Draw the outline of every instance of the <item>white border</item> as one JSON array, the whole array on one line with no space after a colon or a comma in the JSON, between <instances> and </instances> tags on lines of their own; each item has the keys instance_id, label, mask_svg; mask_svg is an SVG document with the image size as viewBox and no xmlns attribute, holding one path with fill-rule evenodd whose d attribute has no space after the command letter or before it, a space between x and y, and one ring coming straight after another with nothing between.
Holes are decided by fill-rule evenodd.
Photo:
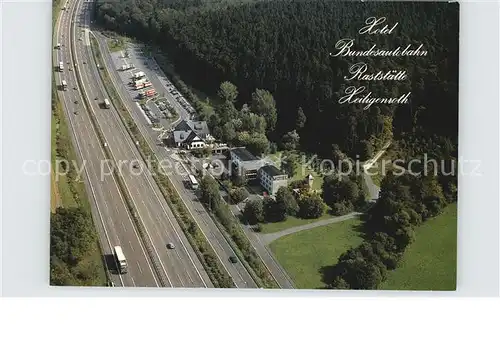
<instances>
[{"instance_id":1,"label":"white border","mask_svg":"<svg viewBox=\"0 0 500 351\"><path fill-rule=\"evenodd\" d=\"M48 270L50 178L24 175L21 168L25 159L50 160L50 151L51 41L51 1L35 1L5 2L1 4L2 76L2 140L2 253L2 294L8 296L117 296L117 289L49 288L48 283ZM459 179L459 233L458 292L395 292L277 291L193 290L189 291L157 289L119 289L120 296L266 296L413 296L417 295L464 296L497 296L499 292L499 184L498 180L499 168L499 79L499 33L498 28L499 10L497 2L482 2L461 4L460 65L460 152L462 158L481 161L481 177L463 177Z\"/></svg>"}]
</instances>

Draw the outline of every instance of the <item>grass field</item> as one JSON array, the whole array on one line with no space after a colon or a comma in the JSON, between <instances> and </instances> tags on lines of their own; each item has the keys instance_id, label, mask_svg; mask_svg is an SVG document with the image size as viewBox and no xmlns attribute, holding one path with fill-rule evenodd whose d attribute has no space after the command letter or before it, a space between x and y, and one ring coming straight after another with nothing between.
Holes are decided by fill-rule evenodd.
<instances>
[{"instance_id":1,"label":"grass field","mask_svg":"<svg viewBox=\"0 0 500 351\"><path fill-rule=\"evenodd\" d=\"M63 175L56 176L52 173L51 178L51 212L55 211L56 206L69 207L76 206L75 200L70 188L67 177ZM55 169L56 151L57 145L57 137L69 139L68 131L65 118L58 114L63 112L58 108L58 111L52 113L51 124L51 163L52 169Z\"/></svg>"},{"instance_id":2,"label":"grass field","mask_svg":"<svg viewBox=\"0 0 500 351\"><path fill-rule=\"evenodd\" d=\"M262 223L262 229L261 234L268 234L276 232L294 227L300 226L322 220L329 219L333 218L333 216L329 214L325 214L319 218L313 219L303 219L295 217L288 217L285 221L270 223Z\"/></svg>"},{"instance_id":3,"label":"grass field","mask_svg":"<svg viewBox=\"0 0 500 351\"><path fill-rule=\"evenodd\" d=\"M280 263L285 269L293 280L297 288L315 289L324 287L322 269L325 267L330 267L336 264L339 256L350 248L358 245L363 241L357 228L362 222L358 219L351 219L343 222L327 225L289 235L281 238L271 243L270 247L273 252Z\"/></svg>"},{"instance_id":4,"label":"grass field","mask_svg":"<svg viewBox=\"0 0 500 351\"><path fill-rule=\"evenodd\" d=\"M318 173L313 169L309 167L305 166L303 171L301 163L296 171L295 175L289 181L301 180L310 174L312 174L314 178L312 188L313 189L321 192L323 181L323 176ZM266 155L279 169L281 166L281 157L282 151L275 152L277 153ZM299 159L302 160L302 156L299 156Z\"/></svg>"},{"instance_id":5,"label":"grass field","mask_svg":"<svg viewBox=\"0 0 500 351\"><path fill-rule=\"evenodd\" d=\"M388 274L388 278L379 289L388 290L456 290L456 266L457 262L456 258L457 248L457 207L455 203L447 207L441 215L426 222L416 230L416 237L415 241L407 250L401 263L400 267Z\"/></svg>"}]
</instances>

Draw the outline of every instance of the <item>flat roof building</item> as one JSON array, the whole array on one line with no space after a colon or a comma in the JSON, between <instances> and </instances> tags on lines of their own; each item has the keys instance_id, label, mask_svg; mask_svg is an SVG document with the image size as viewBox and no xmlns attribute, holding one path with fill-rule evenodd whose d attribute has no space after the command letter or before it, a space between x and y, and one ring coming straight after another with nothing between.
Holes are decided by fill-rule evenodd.
<instances>
[{"instance_id":1,"label":"flat roof building","mask_svg":"<svg viewBox=\"0 0 500 351\"><path fill-rule=\"evenodd\" d=\"M258 178L259 176L261 186L268 191L269 195L275 196L279 188L283 186L286 187L288 184L288 175L273 165L268 164L262 167L258 170Z\"/></svg>"}]
</instances>

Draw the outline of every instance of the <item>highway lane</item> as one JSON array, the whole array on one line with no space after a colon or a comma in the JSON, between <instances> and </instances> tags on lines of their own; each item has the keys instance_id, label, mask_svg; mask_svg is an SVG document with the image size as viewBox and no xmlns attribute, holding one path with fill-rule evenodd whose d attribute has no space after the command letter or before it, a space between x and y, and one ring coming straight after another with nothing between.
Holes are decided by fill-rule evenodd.
<instances>
[{"instance_id":1,"label":"highway lane","mask_svg":"<svg viewBox=\"0 0 500 351\"><path fill-rule=\"evenodd\" d=\"M64 72L54 74L58 87L63 79L67 80L68 90L58 92L67 118L69 127L72 132L72 138L81 162L85 162L85 178L88 194L92 196L90 200L94 221L99 232L104 254L111 258L113 245L121 245L126 256L130 271L124 275L112 275L112 279L116 286L128 286L157 287L158 283L144 249L139 238L114 178L109 176L102 179L100 175L101 160L105 160L105 155L85 108L79 90L73 90L77 85L76 77L70 51L70 37L74 34L71 30L71 16L76 2L71 2L69 7L66 11L62 11L56 32L56 41L63 45L61 50L55 50L54 61L54 67L61 60L64 64ZM73 71L68 71L71 66ZM107 262L113 262L112 258ZM78 114L73 113L78 110Z\"/></svg>"},{"instance_id":2,"label":"highway lane","mask_svg":"<svg viewBox=\"0 0 500 351\"><path fill-rule=\"evenodd\" d=\"M102 109L100 105L106 93L93 58L89 41L85 37L77 43L77 54L80 62L87 62L81 68L83 83L91 98L91 103L104 136L108 142L108 148L111 152L115 161L124 161L120 173L129 192L149 238L156 248L155 252L167 276L173 287L211 287L212 285L201 263L189 244L154 180L147 172L140 171L147 168L121 121L117 111L112 107L108 109ZM90 21L89 12L84 10L89 3L83 5L82 13L86 27ZM134 169L130 163L132 159L140 165L140 169ZM172 250L165 249L170 241L177 247Z\"/></svg>"},{"instance_id":3,"label":"highway lane","mask_svg":"<svg viewBox=\"0 0 500 351\"><path fill-rule=\"evenodd\" d=\"M96 34L100 40L101 51L107 55L103 54L107 67L122 98L129 110L136 113L130 113L136 121L142 133L146 138L151 147L161 159L168 156L169 152L163 147L156 143L156 132L152 130L141 116L141 111L136 104L132 102L126 88L121 82L120 74L115 69L117 63L112 60L112 55L104 41L104 36ZM208 234L213 247L217 249L217 244L214 240L218 241L221 245L225 240L213 221L199 201L195 194L190 190L185 188L182 182L182 177L177 174L173 174L170 178L177 190L181 195L184 202L189 210L195 215L198 220L198 224L203 231ZM281 266L261 239L260 234L245 230L245 232L253 247L281 288L290 289L294 288L293 282ZM158 92L166 97L177 111L182 119L186 119L190 116L187 112L168 91L166 84L167 80L156 64L149 61L147 66L143 65L144 57L141 59L133 57L135 49L130 51L131 59L127 60L134 63L138 70L144 71ZM226 247L226 255L231 255L231 249ZM239 272L244 275L242 266ZM213 234L217 239L210 238ZM223 253L218 256L224 257Z\"/></svg>"},{"instance_id":4,"label":"highway lane","mask_svg":"<svg viewBox=\"0 0 500 351\"><path fill-rule=\"evenodd\" d=\"M180 163L180 167L169 175L170 179L183 201L205 236L224 267L231 276L237 287L242 288L258 288L256 284L241 262L230 263L229 257L236 255L224 236L201 204L195 193L185 187L184 182L186 172ZM163 146L157 145L156 140L156 133L150 127L142 115L140 108L132 101L126 88L116 70L116 68L107 49L107 45L100 40L100 47L108 70L117 90L149 145L151 149L155 152L159 159L169 159L169 154ZM154 83L153 75L150 71L143 67L140 67ZM153 86L157 89L161 87L158 84ZM96 33L97 38L103 38ZM185 109L183 114L187 116Z\"/></svg>"},{"instance_id":5,"label":"highway lane","mask_svg":"<svg viewBox=\"0 0 500 351\"><path fill-rule=\"evenodd\" d=\"M190 119L189 114L177 101L169 92L167 86L168 80L165 75L158 66L154 59L148 59L148 65L143 65L147 57L137 58L135 57L140 49L134 47L133 50L129 50L131 56L130 60L136 65L137 69L145 72L156 89L160 94L165 96L178 113L181 119ZM274 257L259 234L248 230L244 230L251 244L281 288L292 289L294 288L293 282L288 275ZM223 240L222 235L210 217L193 192L183 186L181 177L174 175L170 178L183 197L184 202L190 210L200 216L205 223L199 223L201 227L206 223L206 228L210 228L210 233L217 233L219 241ZM134 118L137 116L136 121L141 124L141 132L145 135L147 134L151 136L150 145L156 152L159 157L166 157L170 153L164 148L156 145L155 132L140 117L140 110L135 104L131 104L128 110L138 111ZM104 57L112 68L115 64L111 58L111 54L103 41L104 37L100 36L102 46L106 51L108 55ZM118 82L120 81L120 76L115 69L113 72ZM122 84L120 93L127 95L125 87ZM130 102L130 99L121 98Z\"/></svg>"}]
</instances>

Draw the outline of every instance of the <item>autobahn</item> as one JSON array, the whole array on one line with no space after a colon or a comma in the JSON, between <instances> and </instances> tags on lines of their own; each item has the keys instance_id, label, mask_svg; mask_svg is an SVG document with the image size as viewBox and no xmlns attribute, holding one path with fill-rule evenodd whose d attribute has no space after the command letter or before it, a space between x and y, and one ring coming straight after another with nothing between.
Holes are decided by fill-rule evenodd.
<instances>
[{"instance_id":1,"label":"autobahn","mask_svg":"<svg viewBox=\"0 0 500 351\"><path fill-rule=\"evenodd\" d=\"M77 10L80 24L79 39L74 42L77 63L81 74L81 81L100 129L107 144L107 148L111 154L141 222L146 236L151 243L153 254L158 261L168 281L168 285L174 287L209 287L213 286L201 263L190 245L162 195L157 185L149 172L148 167L141 157L121 121L117 111L112 105L110 109L103 109L101 105L103 100L107 95L93 58L90 45L88 28L90 23L89 10L92 3L88 2L80 2L81 6ZM167 249L167 243L174 243L175 249ZM133 168L132 163L139 165L138 169Z\"/></svg>"},{"instance_id":2,"label":"autobahn","mask_svg":"<svg viewBox=\"0 0 500 351\"><path fill-rule=\"evenodd\" d=\"M188 194L183 185L181 175L180 178L171 178L177 191L181 190L192 197L189 203L183 198L185 204L215 252L218 258L238 288L257 288L256 284L241 262L234 263L230 263L229 257L236 255L222 234L193 194ZM107 117L98 117L100 125L103 125L103 133L108 133L109 138L112 142L113 146L110 145L110 149L121 140L126 140L127 146L123 146L123 148L129 147L129 156L133 152L136 159L140 160L140 156L134 145L130 143L130 137L126 135L126 131L116 110L112 108L108 111L101 111L101 115L107 114ZM87 72L83 78L85 86L99 99L94 102L101 101L106 94L96 67L94 63L89 64L92 60L92 53L85 40L82 40L76 43L79 48L77 51L79 56L85 57L87 64L82 66L82 70ZM149 206L152 211L161 211L170 212L169 208L161 197L159 190L155 189L156 195L152 194L145 202L150 201L154 197L158 197L157 200L165 205ZM116 89L120 92L120 88L124 88L123 84L116 84L115 67L111 65L111 68L106 61L107 68L115 84ZM85 19L86 26L88 26L90 19L90 1L83 11L88 10L86 15L82 15ZM137 107L126 95L125 97L120 93L122 99L130 112L130 105ZM153 178L150 181L152 188L156 188ZM117 158L120 151L113 150L113 153ZM179 227L178 233L180 233L178 239L182 238L182 233ZM193 204L197 204L197 209L193 209ZM188 250L192 248L186 243ZM154 139L145 138L150 142ZM136 119L134 113L130 114ZM106 58L104 51L102 56ZM207 224L211 226L207 230ZM85 46L86 50L81 47Z\"/></svg>"},{"instance_id":3,"label":"autobahn","mask_svg":"<svg viewBox=\"0 0 500 351\"><path fill-rule=\"evenodd\" d=\"M194 193L186 188L184 185L183 167L178 168L178 170L168 175L170 179L181 199L201 230L222 264L231 277L238 288L256 288L258 287L244 266L241 262L234 263L230 263L229 257L236 255L232 248ZM133 118L141 133L146 140L149 146L156 154L159 159L169 159L169 155L163 147L156 145L156 136L142 116L142 113L135 103L131 100L121 79L117 74L115 65L112 61L106 44L99 40L100 44L100 49L103 54L103 58L112 80L120 97ZM154 80L154 75L148 75L153 83L155 87L160 87L159 82ZM98 40L103 38L96 33Z\"/></svg>"},{"instance_id":4,"label":"autobahn","mask_svg":"<svg viewBox=\"0 0 500 351\"><path fill-rule=\"evenodd\" d=\"M100 235L101 246L106 257L107 266L112 272L114 261L112 251L113 246L120 245L126 255L129 267L127 274L123 275L112 274L111 278L115 286L127 286L158 287L159 283L152 268L152 264L131 218L115 178L111 176L100 178L101 163L106 157L79 90L71 48L71 44L74 33L72 29L73 14L76 9L76 2L71 2L66 10L61 12L56 26L55 41L62 44L61 50L55 50L53 57L54 67L61 61L65 67L63 72L55 73L55 80L58 88L63 79L67 81L68 91L57 91L67 118L72 140L80 163L84 165L85 173L84 179L87 191L91 197L90 201L93 218Z\"/></svg>"},{"instance_id":5,"label":"autobahn","mask_svg":"<svg viewBox=\"0 0 500 351\"><path fill-rule=\"evenodd\" d=\"M227 258L235 253L195 194L184 186L182 174L174 173L170 178L175 188L181 197L184 203L191 213L223 263L235 281L241 277L248 277L239 280L239 284L244 284L250 278L243 265L227 266ZM104 36L95 33L98 39L103 57L114 84L121 98L137 125L141 133L147 141L150 147L159 158L169 158L169 153L165 147L157 144L156 140L157 136L142 116L142 112L131 99L116 69L116 63L112 60L110 51L106 44ZM246 232L252 245L280 287L286 289L293 289L294 285L291 280L274 258L258 235L250 232ZM157 76L158 70L152 70L156 63L145 66L141 64L141 60L136 60L135 64L140 70L145 72L157 91L161 90L178 113L181 119L188 119L189 115L168 92L161 78Z\"/></svg>"}]
</instances>

